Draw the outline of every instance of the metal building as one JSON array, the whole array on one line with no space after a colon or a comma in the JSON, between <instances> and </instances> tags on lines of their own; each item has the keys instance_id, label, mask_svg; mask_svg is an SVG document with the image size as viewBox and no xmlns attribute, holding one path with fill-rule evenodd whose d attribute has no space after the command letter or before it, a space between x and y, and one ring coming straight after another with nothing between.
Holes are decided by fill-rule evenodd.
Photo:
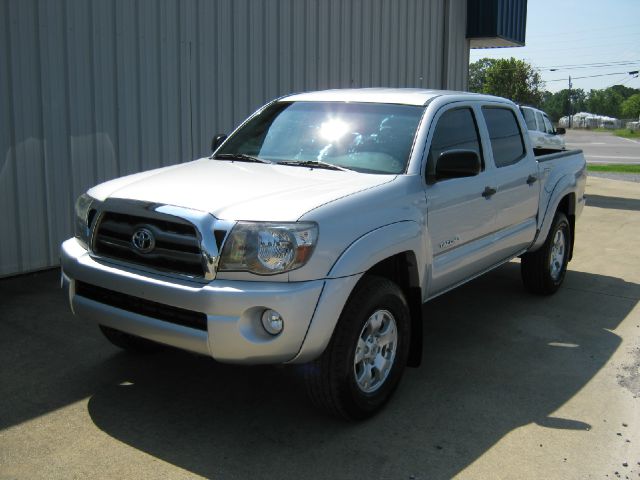
<instances>
[{"instance_id":1,"label":"metal building","mask_svg":"<svg viewBox=\"0 0 640 480\"><path fill-rule=\"evenodd\" d=\"M0 277L57 265L60 242L72 234L72 211L75 198L92 185L108 179L207 155L212 134L228 131L265 101L290 92L340 87L395 86L465 89L467 80L469 41L466 37L467 0L0 0L0 249Z\"/></svg>"}]
</instances>

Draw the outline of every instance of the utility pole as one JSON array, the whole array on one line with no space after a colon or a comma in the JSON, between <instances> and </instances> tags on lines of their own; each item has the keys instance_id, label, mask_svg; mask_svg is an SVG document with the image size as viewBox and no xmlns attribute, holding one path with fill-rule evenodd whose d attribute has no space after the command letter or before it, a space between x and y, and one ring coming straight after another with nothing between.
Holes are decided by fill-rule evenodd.
<instances>
[{"instance_id":1,"label":"utility pole","mask_svg":"<svg viewBox=\"0 0 640 480\"><path fill-rule=\"evenodd\" d=\"M572 82L571 77L569 74L568 80L568 84L569 90L568 89L569 110L569 128L572 128L572 113L573 115L572 109L573 111L572 104ZM553 68L549 70L552 71L556 71L559 69Z\"/></svg>"},{"instance_id":2,"label":"utility pole","mask_svg":"<svg viewBox=\"0 0 640 480\"><path fill-rule=\"evenodd\" d=\"M568 83L569 89L568 95L569 99L569 127L571 130L572 126L572 109L573 111L572 104L572 91L571 93L572 85L571 76L569 75Z\"/></svg>"}]
</instances>

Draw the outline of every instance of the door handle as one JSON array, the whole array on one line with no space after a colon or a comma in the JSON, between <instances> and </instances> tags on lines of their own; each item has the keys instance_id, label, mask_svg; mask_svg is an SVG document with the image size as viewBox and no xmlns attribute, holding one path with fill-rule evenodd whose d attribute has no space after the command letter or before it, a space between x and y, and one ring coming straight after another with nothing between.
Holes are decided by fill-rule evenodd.
<instances>
[{"instance_id":1,"label":"door handle","mask_svg":"<svg viewBox=\"0 0 640 480\"><path fill-rule=\"evenodd\" d=\"M537 176L533 175L529 175L526 182L529 186L530 185L534 184L537 180L538 179Z\"/></svg>"},{"instance_id":2,"label":"door handle","mask_svg":"<svg viewBox=\"0 0 640 480\"><path fill-rule=\"evenodd\" d=\"M495 194L497 191L497 189L492 187L486 186L482 194L483 197L488 198Z\"/></svg>"}]
</instances>

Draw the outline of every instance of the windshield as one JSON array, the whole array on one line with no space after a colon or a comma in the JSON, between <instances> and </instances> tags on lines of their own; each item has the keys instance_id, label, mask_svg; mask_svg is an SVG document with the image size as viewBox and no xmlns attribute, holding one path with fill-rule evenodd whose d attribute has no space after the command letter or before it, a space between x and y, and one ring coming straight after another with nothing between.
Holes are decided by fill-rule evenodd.
<instances>
[{"instance_id":1,"label":"windshield","mask_svg":"<svg viewBox=\"0 0 640 480\"><path fill-rule=\"evenodd\" d=\"M418 125L424 108L416 106L385 104L330 102L276 102L255 116L225 142L215 155L247 155L276 163L307 166L315 162L325 163L361 172L383 174L399 174L405 171Z\"/></svg>"}]
</instances>

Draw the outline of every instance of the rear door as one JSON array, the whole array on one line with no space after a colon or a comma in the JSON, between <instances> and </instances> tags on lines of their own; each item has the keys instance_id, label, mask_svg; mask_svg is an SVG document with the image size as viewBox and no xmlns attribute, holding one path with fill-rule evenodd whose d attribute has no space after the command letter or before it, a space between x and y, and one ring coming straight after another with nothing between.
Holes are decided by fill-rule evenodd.
<instances>
[{"instance_id":1,"label":"rear door","mask_svg":"<svg viewBox=\"0 0 640 480\"><path fill-rule=\"evenodd\" d=\"M549 141L544 120L542 113L538 111L534 111L536 119L537 127L537 134L535 140L536 143L532 146L535 148L548 148L553 147Z\"/></svg>"},{"instance_id":2,"label":"rear door","mask_svg":"<svg viewBox=\"0 0 640 480\"><path fill-rule=\"evenodd\" d=\"M485 252L495 228L495 210L492 199L482 195L490 180L489 170L484 161L484 154L479 135L477 120L478 111L471 104L457 103L443 108L436 114L427 144L425 172L425 190L427 201L427 229L433 253L433 261L427 295L433 296L486 269L490 263ZM478 176L441 180L428 185L426 175L434 174L436 161L443 152L460 149L476 151L482 160L483 168Z\"/></svg>"},{"instance_id":3,"label":"rear door","mask_svg":"<svg viewBox=\"0 0 640 480\"><path fill-rule=\"evenodd\" d=\"M564 148L563 138L557 135L554 128L552 123L546 114L543 114L543 118L547 135L547 142L550 148L560 150Z\"/></svg>"},{"instance_id":4,"label":"rear door","mask_svg":"<svg viewBox=\"0 0 640 480\"><path fill-rule=\"evenodd\" d=\"M514 110L507 104L487 104L482 107L482 116L490 142L490 155L495 168L492 174L492 181L495 186L496 192L492 199L496 210L495 231L495 260L502 260L519 253L531 243L535 236L539 197L538 167L533 155L527 155L523 134L523 129Z\"/></svg>"},{"instance_id":5,"label":"rear door","mask_svg":"<svg viewBox=\"0 0 640 480\"><path fill-rule=\"evenodd\" d=\"M544 148L545 144L545 140L543 132L539 131L539 129L535 111L531 108L525 107L521 107L521 111L525 120L526 125L528 129L528 134L532 144L533 148Z\"/></svg>"}]
</instances>

